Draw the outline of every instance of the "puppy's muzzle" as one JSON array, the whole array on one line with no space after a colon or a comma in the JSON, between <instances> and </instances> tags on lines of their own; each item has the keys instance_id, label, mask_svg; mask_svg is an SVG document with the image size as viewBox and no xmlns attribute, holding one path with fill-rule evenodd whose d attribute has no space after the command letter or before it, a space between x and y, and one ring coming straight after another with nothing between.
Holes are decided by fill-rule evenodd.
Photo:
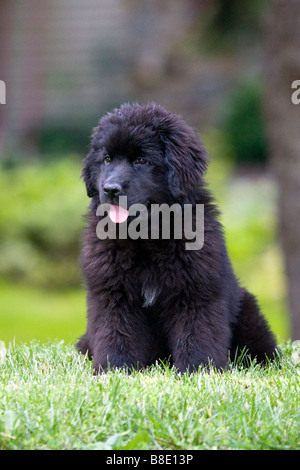
<instances>
[{"instance_id":1,"label":"puppy's muzzle","mask_svg":"<svg viewBox=\"0 0 300 470\"><path fill-rule=\"evenodd\" d=\"M104 193L108 198L112 200L120 195L122 191L122 187L120 184L114 183L106 183L103 188Z\"/></svg>"}]
</instances>

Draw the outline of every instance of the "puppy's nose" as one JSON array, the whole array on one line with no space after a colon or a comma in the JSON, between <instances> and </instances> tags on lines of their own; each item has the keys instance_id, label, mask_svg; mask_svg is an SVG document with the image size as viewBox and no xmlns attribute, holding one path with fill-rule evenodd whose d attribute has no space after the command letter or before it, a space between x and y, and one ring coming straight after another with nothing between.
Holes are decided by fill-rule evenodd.
<instances>
[{"instance_id":1,"label":"puppy's nose","mask_svg":"<svg viewBox=\"0 0 300 470\"><path fill-rule=\"evenodd\" d=\"M116 183L106 183L104 186L103 190L106 195L107 196L111 199L119 195L122 189L122 186Z\"/></svg>"}]
</instances>

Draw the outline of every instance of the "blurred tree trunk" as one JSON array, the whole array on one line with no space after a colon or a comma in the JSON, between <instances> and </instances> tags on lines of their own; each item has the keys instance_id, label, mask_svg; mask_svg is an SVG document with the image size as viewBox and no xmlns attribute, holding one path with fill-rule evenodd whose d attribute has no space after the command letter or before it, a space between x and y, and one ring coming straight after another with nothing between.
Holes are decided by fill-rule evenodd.
<instances>
[{"instance_id":1,"label":"blurred tree trunk","mask_svg":"<svg viewBox=\"0 0 300 470\"><path fill-rule=\"evenodd\" d=\"M300 340L300 104L293 104L291 99L293 91L292 84L294 80L300 80L300 0L270 0L268 3L269 9L266 16L266 93L265 100L270 156L279 187L279 223L280 237L284 255L286 272L288 280L288 291L291 319L292 339Z\"/></svg>"}]
</instances>

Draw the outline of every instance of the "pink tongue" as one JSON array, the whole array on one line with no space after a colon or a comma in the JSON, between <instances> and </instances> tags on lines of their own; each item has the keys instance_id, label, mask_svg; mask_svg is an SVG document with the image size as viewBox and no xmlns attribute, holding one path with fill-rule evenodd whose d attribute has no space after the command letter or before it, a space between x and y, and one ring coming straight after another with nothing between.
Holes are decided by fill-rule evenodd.
<instances>
[{"instance_id":1,"label":"pink tongue","mask_svg":"<svg viewBox=\"0 0 300 470\"><path fill-rule=\"evenodd\" d=\"M115 223L121 223L127 220L129 214L128 210L116 205L112 205L110 206L109 215L110 219Z\"/></svg>"}]
</instances>

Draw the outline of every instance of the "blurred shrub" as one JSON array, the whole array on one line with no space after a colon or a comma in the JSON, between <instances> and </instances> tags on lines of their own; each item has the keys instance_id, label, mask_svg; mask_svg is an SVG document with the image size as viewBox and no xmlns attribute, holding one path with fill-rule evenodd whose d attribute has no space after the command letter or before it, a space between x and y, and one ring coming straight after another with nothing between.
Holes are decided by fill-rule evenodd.
<instances>
[{"instance_id":1,"label":"blurred shrub","mask_svg":"<svg viewBox=\"0 0 300 470\"><path fill-rule=\"evenodd\" d=\"M35 163L31 165L23 165L0 173L1 194L0 215L0 247L1 251L0 266L0 276L12 279L18 279L38 285L45 286L63 287L80 284L80 276L78 260L81 230L84 224L83 215L86 211L88 203L83 183L80 179L81 168L79 161L70 159L47 164Z\"/></svg>"},{"instance_id":2,"label":"blurred shrub","mask_svg":"<svg viewBox=\"0 0 300 470\"><path fill-rule=\"evenodd\" d=\"M77 124L47 123L40 129L39 136L39 150L42 156L42 158L47 160L51 157L55 156L59 159L66 151L69 155L72 152L82 155L88 152L89 143L92 127L96 127L97 119L92 122L88 121L88 122Z\"/></svg>"},{"instance_id":3,"label":"blurred shrub","mask_svg":"<svg viewBox=\"0 0 300 470\"><path fill-rule=\"evenodd\" d=\"M234 161L232 155L232 146L228 145L225 133L212 129L203 134L203 140L208 150L210 159L206 180L216 198L221 214L220 218L224 226L227 246L234 269L242 285L246 287L257 296L262 309L271 325L273 330L280 340L290 338L289 321L287 313L286 286L282 256L277 238L277 188L273 180L256 172L256 177L234 176Z\"/></svg>"},{"instance_id":4,"label":"blurred shrub","mask_svg":"<svg viewBox=\"0 0 300 470\"><path fill-rule=\"evenodd\" d=\"M224 133L214 128L209 128L202 134L201 138L207 150L209 159L209 163L205 179L211 188L215 197L220 205L221 204L228 181L232 174L234 166L234 163L232 155L232 150Z\"/></svg>"},{"instance_id":5,"label":"blurred shrub","mask_svg":"<svg viewBox=\"0 0 300 470\"><path fill-rule=\"evenodd\" d=\"M231 95L225 107L225 111L223 115L223 128L228 140L228 143L232 150L236 163L245 163L249 164L260 163L265 163L267 154L266 150L267 146L264 128L262 104L262 90L259 81L247 81L241 83Z\"/></svg>"},{"instance_id":6,"label":"blurred shrub","mask_svg":"<svg viewBox=\"0 0 300 470\"><path fill-rule=\"evenodd\" d=\"M265 0L245 0L242 2L238 0L216 0L212 2L207 2L207 11L202 20L203 25L202 28L198 26L198 34L194 33L198 40L199 48L207 50L214 53L224 53L224 51L232 51L242 47L244 51L246 46L250 47L251 49L262 41L262 36L265 6Z\"/></svg>"}]
</instances>

